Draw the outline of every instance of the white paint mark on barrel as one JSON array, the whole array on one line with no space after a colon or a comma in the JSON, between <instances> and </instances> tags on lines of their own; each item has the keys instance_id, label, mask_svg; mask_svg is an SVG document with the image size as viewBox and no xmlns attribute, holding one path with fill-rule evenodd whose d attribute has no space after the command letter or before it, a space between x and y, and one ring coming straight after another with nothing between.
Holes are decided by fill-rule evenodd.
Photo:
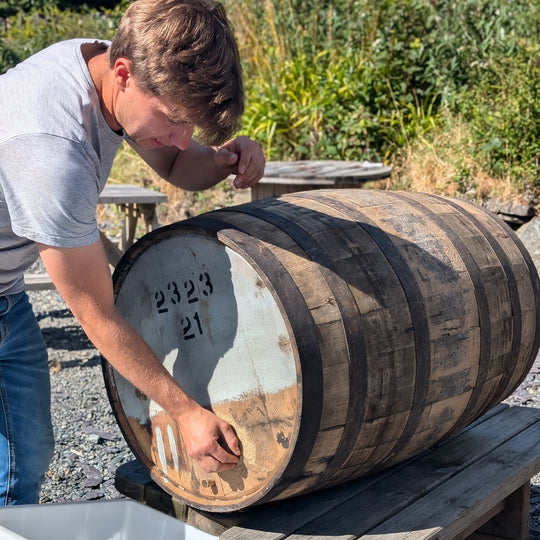
<instances>
[{"instance_id":1,"label":"white paint mark on barrel","mask_svg":"<svg viewBox=\"0 0 540 540\"><path fill-rule=\"evenodd\" d=\"M177 452L176 442L173 430L169 423L167 426L167 432L171 453L173 460L175 470L179 470L178 450Z\"/></svg>"},{"instance_id":2,"label":"white paint mark on barrel","mask_svg":"<svg viewBox=\"0 0 540 540\"><path fill-rule=\"evenodd\" d=\"M158 452L159 459L162 472L166 475L168 470L166 457L163 438L161 430L158 426L155 429L155 435Z\"/></svg>"}]
</instances>

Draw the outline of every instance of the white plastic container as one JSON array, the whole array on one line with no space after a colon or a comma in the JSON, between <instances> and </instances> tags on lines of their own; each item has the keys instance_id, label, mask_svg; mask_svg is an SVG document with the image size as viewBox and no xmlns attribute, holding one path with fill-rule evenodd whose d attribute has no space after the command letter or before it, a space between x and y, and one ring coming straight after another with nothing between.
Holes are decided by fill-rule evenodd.
<instances>
[{"instance_id":1,"label":"white plastic container","mask_svg":"<svg viewBox=\"0 0 540 540\"><path fill-rule=\"evenodd\" d=\"M219 538L209 534L138 502L121 498L120 500L79 503L71 503L15 506L0 508L0 540L173 540L215 540Z\"/></svg>"}]
</instances>

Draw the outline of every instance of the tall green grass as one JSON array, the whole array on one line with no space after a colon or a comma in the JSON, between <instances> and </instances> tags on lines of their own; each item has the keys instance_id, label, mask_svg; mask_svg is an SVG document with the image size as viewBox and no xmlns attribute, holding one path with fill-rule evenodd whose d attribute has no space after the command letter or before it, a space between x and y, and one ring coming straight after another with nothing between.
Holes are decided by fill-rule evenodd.
<instances>
[{"instance_id":1,"label":"tall green grass","mask_svg":"<svg viewBox=\"0 0 540 540\"><path fill-rule=\"evenodd\" d=\"M249 3L244 0L223 0L239 41L244 65L247 106L242 131L260 141L269 159L327 159L368 160L390 162L402 177L396 180L396 185L411 185L404 181L411 158L439 150L439 161L446 158L451 179L444 183L460 194L480 188L480 179L494 191L497 182L537 195L540 190L540 45L539 34L540 4L535 0L315 0L264 0ZM31 8L5 18L0 35L0 72L52 42L77 36L112 37L121 13L130 0L124 0L114 9L60 9L59 0L24 0ZM455 141L451 160L441 141Z\"/></svg>"},{"instance_id":2,"label":"tall green grass","mask_svg":"<svg viewBox=\"0 0 540 540\"><path fill-rule=\"evenodd\" d=\"M245 61L247 101L243 130L259 140L271 159L368 159L396 162L422 141L442 140L442 135L457 125L468 127L468 145L454 149L464 155L455 162L476 163L475 167L454 168L455 184L470 191L475 179L470 175L487 176L514 184L517 190L539 190L539 107L540 55L538 18L540 11L539 3L529 0L384 0L380 2L341 0L334 2L283 0L265 0L247 9L245 1L224 0L234 24Z\"/></svg>"},{"instance_id":3,"label":"tall green grass","mask_svg":"<svg viewBox=\"0 0 540 540\"><path fill-rule=\"evenodd\" d=\"M113 37L122 12L122 8L127 2L114 9L92 10L83 5L79 10L69 9L61 9L56 2L43 2L39 8L26 11L21 10L3 19L3 31L0 31L0 73L4 72L9 68L36 52L58 41L72 38L85 37L93 37L105 39L109 39Z\"/></svg>"}]
</instances>

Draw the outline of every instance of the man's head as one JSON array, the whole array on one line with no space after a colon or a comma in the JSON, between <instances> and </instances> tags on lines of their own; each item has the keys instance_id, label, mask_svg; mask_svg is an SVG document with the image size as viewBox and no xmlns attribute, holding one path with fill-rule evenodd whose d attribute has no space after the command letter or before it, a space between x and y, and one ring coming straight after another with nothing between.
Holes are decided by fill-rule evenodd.
<instances>
[{"instance_id":1,"label":"man's head","mask_svg":"<svg viewBox=\"0 0 540 540\"><path fill-rule=\"evenodd\" d=\"M185 115L186 111L201 131L200 137L207 143L218 144L228 138L238 129L244 106L241 66L237 47L222 4L209 0L136 0L129 7L123 17L109 51L110 68L114 67L117 58L127 58L130 62L131 72L141 90L167 102L171 113L178 107L178 114Z\"/></svg>"}]
</instances>

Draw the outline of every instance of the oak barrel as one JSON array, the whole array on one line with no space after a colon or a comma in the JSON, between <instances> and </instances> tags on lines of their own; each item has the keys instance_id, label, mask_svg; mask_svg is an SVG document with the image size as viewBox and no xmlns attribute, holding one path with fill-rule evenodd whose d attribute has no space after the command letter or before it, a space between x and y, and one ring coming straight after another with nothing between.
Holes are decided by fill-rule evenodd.
<instances>
[{"instance_id":1,"label":"oak barrel","mask_svg":"<svg viewBox=\"0 0 540 540\"><path fill-rule=\"evenodd\" d=\"M117 307L148 342L186 392L233 425L243 444L242 460L234 469L220 474L206 474L186 456L176 427L161 408L132 387L104 360L105 381L114 413L130 447L162 488L193 507L216 512L226 512L335 485L402 461L421 452L469 424L511 394L529 371L539 348L539 281L534 265L516 235L495 216L469 202L425 194L354 189L337 189L290 194L218 210L156 230L139 240L125 255L113 274Z\"/></svg>"}]
</instances>

